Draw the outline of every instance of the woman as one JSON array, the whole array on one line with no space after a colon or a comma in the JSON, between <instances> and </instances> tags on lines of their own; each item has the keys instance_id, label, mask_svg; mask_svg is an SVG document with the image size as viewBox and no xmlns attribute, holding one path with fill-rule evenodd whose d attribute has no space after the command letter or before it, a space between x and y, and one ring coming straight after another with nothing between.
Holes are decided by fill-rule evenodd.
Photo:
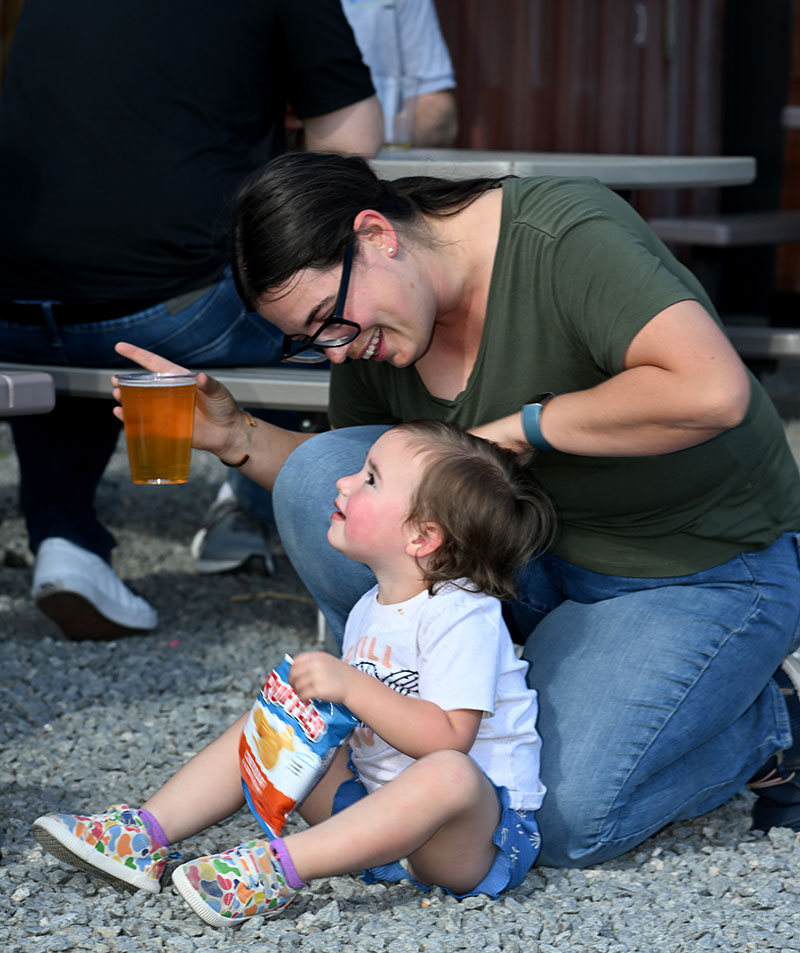
<instances>
[{"instance_id":1,"label":"woman","mask_svg":"<svg viewBox=\"0 0 800 953\"><path fill-rule=\"evenodd\" d=\"M219 384L202 377L195 442L274 492L277 521L286 551L340 639L347 611L374 582L367 568L350 563L325 544L336 474L356 469L381 428L399 420L429 417L453 421L494 442L534 455L538 474L559 508L561 531L550 552L528 565L511 616L540 692L539 729L545 743L541 774L549 792L540 813L544 864L582 866L620 855L671 821L698 815L723 803L751 779L782 782L763 789L755 821L761 826L800 821L800 792L778 761L792 741L786 704L773 674L800 640L800 480L775 409L733 350L700 283L676 261L627 203L594 180L543 178L451 182L422 178L382 183L360 159L303 154L277 158L247 184L239 196L234 227L235 269L243 301L287 334L287 357L327 357L333 364L330 419L336 430L310 439L259 423L254 428ZM153 356L121 344L120 353L155 369L165 365Z\"/></svg>"}]
</instances>

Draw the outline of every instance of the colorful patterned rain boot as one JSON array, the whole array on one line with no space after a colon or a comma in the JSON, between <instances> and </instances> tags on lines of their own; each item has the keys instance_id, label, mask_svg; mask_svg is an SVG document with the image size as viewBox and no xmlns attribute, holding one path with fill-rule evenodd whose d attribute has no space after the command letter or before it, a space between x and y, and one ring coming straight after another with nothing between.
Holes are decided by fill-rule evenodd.
<instances>
[{"instance_id":1,"label":"colorful patterned rain boot","mask_svg":"<svg viewBox=\"0 0 800 953\"><path fill-rule=\"evenodd\" d=\"M32 828L37 841L52 855L78 869L100 877L131 892L141 889L154 894L160 892L160 880L170 848L157 845L151 838L138 811L121 804L111 806L106 813L93 815L51 814L40 817L33 822Z\"/></svg>"},{"instance_id":2,"label":"colorful patterned rain boot","mask_svg":"<svg viewBox=\"0 0 800 953\"><path fill-rule=\"evenodd\" d=\"M270 849L268 840L255 840L215 855L205 856L186 863L174 870L172 877L175 886L197 915L207 923L214 926L227 926L239 924L254 916L276 916L298 891L289 886L281 863Z\"/></svg>"}]
</instances>

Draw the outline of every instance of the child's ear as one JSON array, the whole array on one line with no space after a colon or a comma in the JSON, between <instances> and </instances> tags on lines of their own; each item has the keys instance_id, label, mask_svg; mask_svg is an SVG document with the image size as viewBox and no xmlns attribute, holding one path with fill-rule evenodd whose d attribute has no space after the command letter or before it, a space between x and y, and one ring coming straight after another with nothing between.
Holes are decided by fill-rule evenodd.
<instances>
[{"instance_id":1,"label":"child's ear","mask_svg":"<svg viewBox=\"0 0 800 953\"><path fill-rule=\"evenodd\" d=\"M428 521L413 528L406 549L406 553L417 559L425 557L433 553L441 544L443 540L443 534L441 529L436 523Z\"/></svg>"}]
</instances>

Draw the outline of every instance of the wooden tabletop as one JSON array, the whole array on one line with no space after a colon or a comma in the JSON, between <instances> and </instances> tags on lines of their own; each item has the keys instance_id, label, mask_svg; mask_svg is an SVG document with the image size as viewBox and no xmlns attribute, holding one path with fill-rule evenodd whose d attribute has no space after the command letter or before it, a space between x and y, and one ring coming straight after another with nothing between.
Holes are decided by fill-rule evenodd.
<instances>
[{"instance_id":1,"label":"wooden tabletop","mask_svg":"<svg viewBox=\"0 0 800 953\"><path fill-rule=\"evenodd\" d=\"M379 176L389 179L410 175L424 174L455 178L514 174L520 176L553 175L595 177L614 188L623 190L666 188L686 188L750 184L756 177L756 160L750 156L672 156L571 153L549 153L455 149L415 149L384 150L371 164Z\"/></svg>"}]
</instances>

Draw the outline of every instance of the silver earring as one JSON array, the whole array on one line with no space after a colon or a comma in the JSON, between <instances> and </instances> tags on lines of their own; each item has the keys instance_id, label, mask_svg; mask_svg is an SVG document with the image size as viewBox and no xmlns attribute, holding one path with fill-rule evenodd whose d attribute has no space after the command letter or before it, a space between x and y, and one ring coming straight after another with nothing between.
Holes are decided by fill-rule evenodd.
<instances>
[{"instance_id":1,"label":"silver earring","mask_svg":"<svg viewBox=\"0 0 800 953\"><path fill-rule=\"evenodd\" d=\"M390 246L390 247L387 248L387 252L388 254L392 254L395 252L395 248Z\"/></svg>"}]
</instances>

